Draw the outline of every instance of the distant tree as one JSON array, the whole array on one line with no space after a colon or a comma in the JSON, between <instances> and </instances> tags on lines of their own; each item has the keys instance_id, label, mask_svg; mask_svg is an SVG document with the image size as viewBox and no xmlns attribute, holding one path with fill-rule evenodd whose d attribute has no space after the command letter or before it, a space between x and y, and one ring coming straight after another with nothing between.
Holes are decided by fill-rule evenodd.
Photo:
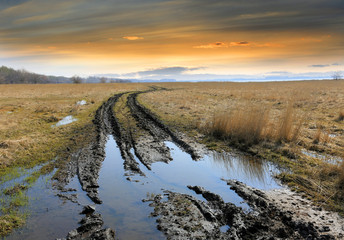
<instances>
[{"instance_id":1,"label":"distant tree","mask_svg":"<svg viewBox=\"0 0 344 240\"><path fill-rule=\"evenodd\" d=\"M103 77L100 78L100 83L106 83L107 82L107 78Z\"/></svg>"},{"instance_id":2,"label":"distant tree","mask_svg":"<svg viewBox=\"0 0 344 240\"><path fill-rule=\"evenodd\" d=\"M74 75L71 79L72 83L77 84L83 83L82 82L82 78L76 75Z\"/></svg>"},{"instance_id":3,"label":"distant tree","mask_svg":"<svg viewBox=\"0 0 344 240\"><path fill-rule=\"evenodd\" d=\"M332 78L335 80L339 80L343 78L343 76L341 72L339 71L337 71L333 73Z\"/></svg>"}]
</instances>

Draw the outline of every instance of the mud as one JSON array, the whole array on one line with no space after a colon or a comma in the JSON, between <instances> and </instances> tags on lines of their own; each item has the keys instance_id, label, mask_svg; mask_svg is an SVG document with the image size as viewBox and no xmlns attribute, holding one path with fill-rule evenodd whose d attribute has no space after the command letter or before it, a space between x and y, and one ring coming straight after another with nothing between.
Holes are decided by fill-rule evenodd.
<instances>
[{"instance_id":1,"label":"mud","mask_svg":"<svg viewBox=\"0 0 344 240\"><path fill-rule=\"evenodd\" d=\"M75 229L69 232L66 238L60 239L61 240L114 240L115 238L115 233L112 229L108 228L102 228L103 224L103 221L101 215L94 212L94 209L88 206L86 206L83 212L85 212L85 216L80 222L79 221L80 225L77 229Z\"/></svg>"},{"instance_id":2,"label":"mud","mask_svg":"<svg viewBox=\"0 0 344 240\"><path fill-rule=\"evenodd\" d=\"M134 118L139 122L140 127L147 130L153 137L158 138L160 142L165 140L169 140L173 142L183 149L185 152L189 153L194 160L199 159L202 154L202 148L199 146L195 147L196 143L193 147L189 142L190 141L185 141L186 136L182 134L172 130L167 126L157 117L148 109L143 106L139 104L137 98L139 94L146 93L144 92L139 92L128 95L128 105ZM155 89L149 91L155 91Z\"/></svg>"},{"instance_id":3,"label":"mud","mask_svg":"<svg viewBox=\"0 0 344 240\"><path fill-rule=\"evenodd\" d=\"M122 93L114 96L104 103L102 105L97 111L93 122L96 127L96 141L71 156L71 160L67 163L65 168L60 169L60 173L55 176L56 186L61 192L68 192L69 189L64 188L76 173L83 190L87 192L88 197L96 204L101 204L102 200L99 198L98 189L99 187L98 182L99 172L105 157L105 153L104 149L108 134L113 133L114 132L112 119L111 116L113 116L112 111L114 105L121 96L126 93ZM113 229L102 229L103 221L100 214L93 212L91 214L87 214L80 222L81 226L68 234L66 240L77 239L114 239L115 235ZM76 194L64 194L60 193L56 195L64 200L68 200L73 202L79 204Z\"/></svg>"},{"instance_id":4,"label":"mud","mask_svg":"<svg viewBox=\"0 0 344 240\"><path fill-rule=\"evenodd\" d=\"M266 192L256 189L234 180L224 180L251 208L248 212L230 202L225 202L220 196L209 191L200 186L187 186L193 191L203 197L204 201L198 199L193 196L165 190L164 195L158 195L142 201L149 201L154 210L151 215L157 218L157 228L164 233L167 239L340 239L344 238L344 222L339 216L314 207L310 202L303 199L298 195L286 189ZM138 181L129 176L137 174L144 176L144 171L139 167L143 165L150 171L152 163L159 162L168 163L173 160L169 149L165 141L173 142L190 155L194 160L198 160L205 152L204 147L191 140L185 135L171 129L149 110L140 104L137 99L138 95L149 91L164 90L154 88L145 92L123 93L113 96L97 110L94 122L96 129L96 141L71 156L69 163L61 171L60 177L56 177L58 183L57 188L61 191L58 195L63 200L78 203L77 196L72 189L66 189L65 187L73 176L77 175L83 190L87 192L88 197L96 204L102 204L98 191L98 181L100 168L105 157L104 147L109 134L113 136L120 150L128 181ZM67 239L115 239L115 233L113 229L103 228L103 219L94 206L85 206L81 214L85 215L80 222L80 226L68 233ZM114 111L114 106L124 94L128 94L127 102L130 112L142 134L137 137L133 129L124 129Z\"/></svg>"},{"instance_id":5,"label":"mud","mask_svg":"<svg viewBox=\"0 0 344 240\"><path fill-rule=\"evenodd\" d=\"M231 203L225 203L220 196L210 192L199 186L187 186L198 194L201 194L206 201L200 201L189 195L166 191L167 200L163 201L161 194L155 197L150 205L155 208L152 216L157 216L158 229L165 233L167 239L342 239L344 236L342 226L338 221L335 225L331 213L323 211L323 214L319 217L319 210L313 211L319 218L312 219L311 215L308 219L301 217L298 210L293 209L274 200L274 194L267 194L262 191L252 188L240 182L231 180L226 181L252 208L250 212L245 212L240 208ZM288 193L288 201L297 202ZM307 202L305 209L311 209L311 203ZM228 226L225 232L221 231L223 226ZM323 216L328 216L325 220ZM287 196L282 194L283 198ZM333 227L328 224L332 223Z\"/></svg>"}]
</instances>

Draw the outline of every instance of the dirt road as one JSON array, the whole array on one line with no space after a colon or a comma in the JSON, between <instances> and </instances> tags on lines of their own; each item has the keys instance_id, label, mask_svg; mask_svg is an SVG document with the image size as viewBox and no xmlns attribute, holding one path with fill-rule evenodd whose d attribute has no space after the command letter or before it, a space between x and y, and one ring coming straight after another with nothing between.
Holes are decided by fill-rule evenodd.
<instances>
[{"instance_id":1,"label":"dirt road","mask_svg":"<svg viewBox=\"0 0 344 240\"><path fill-rule=\"evenodd\" d=\"M208 191L201 186L187 186L194 192L203 196L205 202L189 195L167 190L143 201L151 201L152 214L157 220L157 228L164 233L167 239L340 239L344 238L343 220L337 215L312 206L310 202L287 190L265 192L253 188L235 180L223 179L228 185L228 189L234 190L252 208L248 212L229 202L224 202L221 196ZM120 150L123 161L123 167L126 171L128 181L132 180L131 176L144 174L140 166L144 165L149 171L152 164L158 161L168 163L173 160L169 150L164 141L170 141L174 143L187 153L196 161L201 158L206 151L204 147L183 134L171 129L149 110L140 104L137 99L139 95L148 92L166 90L153 87L148 91L123 93L113 96L98 109L94 122L97 127L97 141L75 154L73 167L66 167L66 174L74 169L78 175L81 186L96 205L102 203L98 193L98 183L99 171L105 156L104 148L108 134L113 136ZM102 229L103 223L101 216L90 206L85 206L83 213L85 216L80 223L80 227L68 233L67 239L115 239L115 229ZM126 103L120 108L126 108L130 110L126 117L126 124L120 115L120 111L114 112L115 106L119 104L120 99ZM68 180L60 181L59 189L63 190Z\"/></svg>"}]
</instances>

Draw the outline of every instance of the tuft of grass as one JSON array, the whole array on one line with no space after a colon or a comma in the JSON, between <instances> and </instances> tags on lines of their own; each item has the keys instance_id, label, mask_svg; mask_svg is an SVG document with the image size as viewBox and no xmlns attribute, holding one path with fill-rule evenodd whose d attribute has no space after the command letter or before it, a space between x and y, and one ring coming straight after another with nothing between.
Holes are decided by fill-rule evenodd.
<instances>
[{"instance_id":1,"label":"tuft of grass","mask_svg":"<svg viewBox=\"0 0 344 240\"><path fill-rule=\"evenodd\" d=\"M5 214L7 215L0 216L0 236L5 236L11 232L13 230L11 229L17 228L21 226L25 223L25 217L24 217L21 215Z\"/></svg>"},{"instance_id":2,"label":"tuft of grass","mask_svg":"<svg viewBox=\"0 0 344 240\"><path fill-rule=\"evenodd\" d=\"M292 104L289 104L287 108L280 118L276 118L271 122L270 110L266 107L247 105L237 109L228 114L215 114L212 121L208 122L202 126L200 125L202 130L213 137L225 140L229 140L231 142L238 142L247 145L257 144L263 141L279 142L283 141L288 142L296 142L298 138L301 128L303 122L303 118L300 118L297 122L297 117L294 111Z\"/></svg>"},{"instance_id":3,"label":"tuft of grass","mask_svg":"<svg viewBox=\"0 0 344 240\"><path fill-rule=\"evenodd\" d=\"M318 127L316 132L313 138L313 142L314 144L318 144L319 143L321 139L322 131L320 127Z\"/></svg>"},{"instance_id":4,"label":"tuft of grass","mask_svg":"<svg viewBox=\"0 0 344 240\"><path fill-rule=\"evenodd\" d=\"M299 118L296 114L292 102L289 102L289 103L285 111L280 119L279 126L280 126L275 134L275 139L279 142L283 141L288 142L296 142L300 134L301 128L304 121L304 117Z\"/></svg>"},{"instance_id":5,"label":"tuft of grass","mask_svg":"<svg viewBox=\"0 0 344 240\"><path fill-rule=\"evenodd\" d=\"M338 186L342 191L344 197L344 163L343 161L339 167L339 173L338 182Z\"/></svg>"},{"instance_id":6,"label":"tuft of grass","mask_svg":"<svg viewBox=\"0 0 344 240\"><path fill-rule=\"evenodd\" d=\"M337 121L339 122L344 120L344 111L341 111L338 116L336 120Z\"/></svg>"},{"instance_id":7,"label":"tuft of grass","mask_svg":"<svg viewBox=\"0 0 344 240\"><path fill-rule=\"evenodd\" d=\"M217 138L224 139L232 141L236 141L240 143L251 144L257 143L262 140L266 137L265 130L268 123L268 110L256 107L252 107L249 109L235 109L232 113L228 114L215 114L212 121L205 124L203 128L207 133Z\"/></svg>"}]
</instances>

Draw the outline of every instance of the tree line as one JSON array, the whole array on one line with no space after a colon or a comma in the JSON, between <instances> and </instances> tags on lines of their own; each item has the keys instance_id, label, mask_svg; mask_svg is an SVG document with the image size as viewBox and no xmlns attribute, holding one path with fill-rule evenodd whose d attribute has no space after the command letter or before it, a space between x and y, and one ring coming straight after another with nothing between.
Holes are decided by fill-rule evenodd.
<instances>
[{"instance_id":1,"label":"tree line","mask_svg":"<svg viewBox=\"0 0 344 240\"><path fill-rule=\"evenodd\" d=\"M131 80L100 77L93 76L86 78L82 78L76 75L70 78L61 76L48 76L29 72L23 69L21 70L17 70L4 66L0 66L0 84L33 84L56 83L124 83L131 82Z\"/></svg>"},{"instance_id":2,"label":"tree line","mask_svg":"<svg viewBox=\"0 0 344 240\"><path fill-rule=\"evenodd\" d=\"M15 70L11 68L3 66L1 66L0 69L0 84L33 84L54 83L65 83L70 82L72 81L68 78L64 77L48 76L29 72L23 69L21 70Z\"/></svg>"}]
</instances>

